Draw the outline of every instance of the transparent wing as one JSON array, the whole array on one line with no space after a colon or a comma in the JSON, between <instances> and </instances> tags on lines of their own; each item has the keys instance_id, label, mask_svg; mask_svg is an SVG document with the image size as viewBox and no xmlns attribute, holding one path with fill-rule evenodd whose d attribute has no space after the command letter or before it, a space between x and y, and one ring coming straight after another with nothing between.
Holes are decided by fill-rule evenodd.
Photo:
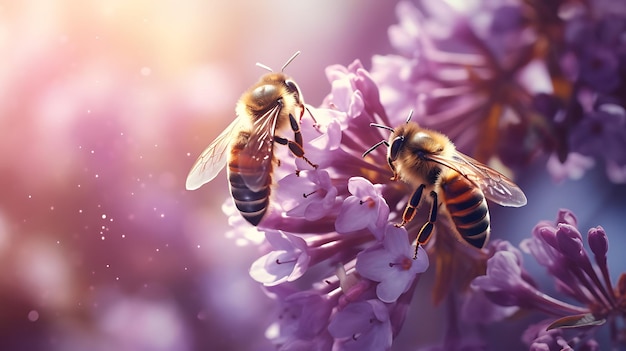
<instances>
[{"instance_id":1,"label":"transparent wing","mask_svg":"<svg viewBox=\"0 0 626 351\"><path fill-rule=\"evenodd\" d=\"M230 142L234 138L241 127L241 122L240 118L236 118L200 155L192 167L188 175L186 182L186 190L194 190L215 178L216 176L226 164Z\"/></svg>"},{"instance_id":2,"label":"transparent wing","mask_svg":"<svg viewBox=\"0 0 626 351\"><path fill-rule=\"evenodd\" d=\"M526 196L523 192L514 182L495 170L468 156L457 151L451 157L429 156L430 159L456 171L477 185L483 192L486 198L503 206L516 207L524 206L527 202Z\"/></svg>"},{"instance_id":3,"label":"transparent wing","mask_svg":"<svg viewBox=\"0 0 626 351\"><path fill-rule=\"evenodd\" d=\"M252 117L253 123L252 131L249 138L248 144L242 149L238 159L240 170L254 170L250 172L241 172L240 175L248 188L253 191L258 191L266 187L271 171L273 156L274 135L276 127L277 120L282 108L281 103L276 105L260 116Z\"/></svg>"}]
</instances>

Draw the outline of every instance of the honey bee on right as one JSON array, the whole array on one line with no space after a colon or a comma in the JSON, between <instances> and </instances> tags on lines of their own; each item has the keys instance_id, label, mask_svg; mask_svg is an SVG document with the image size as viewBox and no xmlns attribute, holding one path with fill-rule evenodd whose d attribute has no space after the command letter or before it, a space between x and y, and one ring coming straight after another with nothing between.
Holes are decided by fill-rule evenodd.
<instances>
[{"instance_id":1,"label":"honey bee on right","mask_svg":"<svg viewBox=\"0 0 626 351\"><path fill-rule=\"evenodd\" d=\"M438 132L420 127L416 122L411 121L412 110L405 123L395 128L373 123L369 126L390 130L391 134L389 140L383 140L375 144L364 153L364 157L383 144L387 146L387 161L393 173L392 181L399 179L416 188L408 201L402 216L402 222L396 226L403 226L412 220L425 190L429 192L432 200L428 221L422 226L417 236L417 247L427 242L433 230L437 219L438 205L439 201L443 202L458 233L468 244L479 249L484 247L490 235L490 218L486 198L503 206L516 207L524 206L527 202L525 194L515 183L502 174L472 158L456 150L454 144L444 135Z\"/></svg>"}]
</instances>

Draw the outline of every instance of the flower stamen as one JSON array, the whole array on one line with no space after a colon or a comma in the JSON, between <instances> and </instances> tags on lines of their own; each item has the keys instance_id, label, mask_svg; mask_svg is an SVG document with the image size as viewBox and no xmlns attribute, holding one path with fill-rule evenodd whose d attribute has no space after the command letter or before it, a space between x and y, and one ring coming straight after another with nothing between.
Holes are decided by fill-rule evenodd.
<instances>
[{"instance_id":1,"label":"flower stamen","mask_svg":"<svg viewBox=\"0 0 626 351\"><path fill-rule=\"evenodd\" d=\"M369 208L373 208L374 207L376 203L375 200L370 197L368 197L364 199L366 200L360 200L359 203L361 205L366 204Z\"/></svg>"},{"instance_id":2,"label":"flower stamen","mask_svg":"<svg viewBox=\"0 0 626 351\"><path fill-rule=\"evenodd\" d=\"M317 193L317 189L309 193L303 193L303 197L306 198L307 198L312 195L316 193Z\"/></svg>"},{"instance_id":3,"label":"flower stamen","mask_svg":"<svg viewBox=\"0 0 626 351\"><path fill-rule=\"evenodd\" d=\"M281 264L292 263L297 262L297 259L294 259L282 261L279 259L277 259L275 260L276 264Z\"/></svg>"},{"instance_id":4,"label":"flower stamen","mask_svg":"<svg viewBox=\"0 0 626 351\"><path fill-rule=\"evenodd\" d=\"M407 257L403 257L401 261L402 262L389 262L389 267L391 267L400 266L401 270L408 271L406 270L410 270L411 266L412 266L413 260Z\"/></svg>"}]
</instances>

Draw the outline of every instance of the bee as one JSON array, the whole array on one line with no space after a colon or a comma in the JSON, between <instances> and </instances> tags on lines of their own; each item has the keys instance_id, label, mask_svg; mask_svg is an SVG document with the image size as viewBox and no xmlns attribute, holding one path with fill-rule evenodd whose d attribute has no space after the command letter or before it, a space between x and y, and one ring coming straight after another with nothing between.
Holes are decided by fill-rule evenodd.
<instances>
[{"instance_id":1,"label":"bee","mask_svg":"<svg viewBox=\"0 0 626 351\"><path fill-rule=\"evenodd\" d=\"M271 72L261 77L259 81L242 94L236 106L236 118L200 155L191 169L186 181L186 190L194 190L214 179L224 166L228 164L227 175L230 186L230 192L237 208L245 219L255 227L263 218L269 205L271 177L274 162L280 163L274 156L273 150L275 142L282 145L286 145L292 154L304 160L313 167L318 167L304 156L303 141L299 124L306 108L304 104L302 94L297 84L283 73L284 69L300 52L296 52L283 66L280 73L273 72L268 66L257 63L258 66ZM289 127L294 134L294 141L278 135L276 131L281 131Z\"/></svg>"},{"instance_id":2,"label":"bee","mask_svg":"<svg viewBox=\"0 0 626 351\"><path fill-rule=\"evenodd\" d=\"M488 240L490 232L490 218L486 198L503 206L516 207L524 206L527 202L526 196L520 188L504 175L457 150L452 142L444 135L438 132L420 127L416 122L411 121L412 110L405 123L395 128L373 123L369 125L391 131L390 140L382 140L364 152L363 157L383 144L387 146L387 162L393 173L392 180L400 179L415 188L404 210L401 223L395 226L403 226L413 219L424 192L428 191L432 200L428 220L421 228L416 239L418 246L427 242L434 228L437 218L439 200L444 203L448 213L459 235L470 245L482 249Z\"/></svg>"}]
</instances>

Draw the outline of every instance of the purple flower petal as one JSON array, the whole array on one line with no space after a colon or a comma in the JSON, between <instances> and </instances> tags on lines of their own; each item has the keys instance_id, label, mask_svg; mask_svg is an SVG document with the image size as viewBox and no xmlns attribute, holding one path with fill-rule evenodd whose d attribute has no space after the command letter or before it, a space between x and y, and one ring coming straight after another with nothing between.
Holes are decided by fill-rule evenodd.
<instances>
[{"instance_id":1,"label":"purple flower petal","mask_svg":"<svg viewBox=\"0 0 626 351\"><path fill-rule=\"evenodd\" d=\"M353 177L348 182L348 189L352 195L347 198L342 205L335 224L336 232L343 233L347 233L362 229L368 228L374 233L376 229L381 227L386 223L389 212L389 208L379 190L375 187L367 180L361 177Z\"/></svg>"},{"instance_id":2,"label":"purple flower petal","mask_svg":"<svg viewBox=\"0 0 626 351\"><path fill-rule=\"evenodd\" d=\"M608 251L608 238L605 231L601 226L596 226L598 227L592 228L588 231L588 242L591 250L596 257L606 259L606 254Z\"/></svg>"},{"instance_id":3,"label":"purple flower petal","mask_svg":"<svg viewBox=\"0 0 626 351\"><path fill-rule=\"evenodd\" d=\"M309 254L306 242L301 238L294 235L278 231L268 231L266 234L266 239L276 250L272 251L256 260L252 265L249 272L251 277L257 281L265 285L270 286L276 285L284 282L296 280L304 274L308 268L311 258Z\"/></svg>"},{"instance_id":4,"label":"purple flower petal","mask_svg":"<svg viewBox=\"0 0 626 351\"><path fill-rule=\"evenodd\" d=\"M377 295L381 301L389 303L396 301L400 295L407 291L418 274L424 272L428 266L428 257L423 248L419 247L417 258L413 260L413 247L409 244L405 228L397 228L389 223L386 230L383 246L379 245L362 252L357 255L356 270L365 278L379 282L376 289Z\"/></svg>"},{"instance_id":5,"label":"purple flower petal","mask_svg":"<svg viewBox=\"0 0 626 351\"><path fill-rule=\"evenodd\" d=\"M375 300L369 300L367 301L355 302L348 305L334 316L328 327L330 334L334 337L341 340L342 350L387 350L391 347L392 339L392 330L387 309L382 302Z\"/></svg>"},{"instance_id":6,"label":"purple flower petal","mask_svg":"<svg viewBox=\"0 0 626 351\"><path fill-rule=\"evenodd\" d=\"M558 224L558 228L556 234L556 238L561 252L567 257L578 261L585 258L584 250L583 247L582 236L578 230L574 227L570 225L560 223L562 224Z\"/></svg>"},{"instance_id":7,"label":"purple flower petal","mask_svg":"<svg viewBox=\"0 0 626 351\"><path fill-rule=\"evenodd\" d=\"M472 281L472 285L486 291L498 291L502 290L509 291L513 291L524 287L524 283L521 277L521 270L518 264L519 264L514 254L510 252L502 251L494 253L496 254L487 261L487 271L485 276L479 276Z\"/></svg>"}]
</instances>

